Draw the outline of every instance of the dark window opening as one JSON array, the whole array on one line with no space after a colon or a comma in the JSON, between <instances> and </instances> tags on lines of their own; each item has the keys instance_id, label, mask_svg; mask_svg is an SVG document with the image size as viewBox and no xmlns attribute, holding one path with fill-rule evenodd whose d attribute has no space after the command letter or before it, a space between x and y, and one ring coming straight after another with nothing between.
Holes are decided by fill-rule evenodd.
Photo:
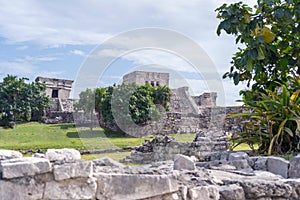
<instances>
[{"instance_id":1,"label":"dark window opening","mask_svg":"<svg viewBox=\"0 0 300 200\"><path fill-rule=\"evenodd\" d=\"M155 86L154 81L151 81L151 86L155 87L153 86Z\"/></svg>"},{"instance_id":2,"label":"dark window opening","mask_svg":"<svg viewBox=\"0 0 300 200\"><path fill-rule=\"evenodd\" d=\"M52 90L52 98L58 98L58 90Z\"/></svg>"},{"instance_id":3,"label":"dark window opening","mask_svg":"<svg viewBox=\"0 0 300 200\"><path fill-rule=\"evenodd\" d=\"M160 86L160 82L158 81L157 80L156 86Z\"/></svg>"}]
</instances>

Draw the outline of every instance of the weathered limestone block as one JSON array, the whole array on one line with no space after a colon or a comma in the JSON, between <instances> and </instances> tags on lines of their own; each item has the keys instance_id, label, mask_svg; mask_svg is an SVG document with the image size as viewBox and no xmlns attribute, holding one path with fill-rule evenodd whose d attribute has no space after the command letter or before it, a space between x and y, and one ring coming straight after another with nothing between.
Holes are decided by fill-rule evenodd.
<instances>
[{"instance_id":1,"label":"weathered limestone block","mask_svg":"<svg viewBox=\"0 0 300 200\"><path fill-rule=\"evenodd\" d=\"M284 180L284 183L289 184L292 188L292 193L291 197L288 198L291 200L299 200L300 198L300 179L288 179Z\"/></svg>"},{"instance_id":2,"label":"weathered limestone block","mask_svg":"<svg viewBox=\"0 0 300 200\"><path fill-rule=\"evenodd\" d=\"M21 158L23 157L21 153L17 151L9 150L0 150L0 160L3 160L17 158Z\"/></svg>"},{"instance_id":3,"label":"weathered limestone block","mask_svg":"<svg viewBox=\"0 0 300 200\"><path fill-rule=\"evenodd\" d=\"M100 159L93 160L93 164L96 166L106 166L117 167L121 168L125 167L124 165L108 157L104 157L102 158L98 158Z\"/></svg>"},{"instance_id":4,"label":"weathered limestone block","mask_svg":"<svg viewBox=\"0 0 300 200\"><path fill-rule=\"evenodd\" d=\"M245 196L243 188L241 186L234 184L232 185L227 185L219 187L220 196L220 200L245 200Z\"/></svg>"},{"instance_id":5,"label":"weathered limestone block","mask_svg":"<svg viewBox=\"0 0 300 200\"><path fill-rule=\"evenodd\" d=\"M92 178L79 178L77 179L71 179L63 181L56 182L56 181L47 182L45 188L44 199L61 200L71 200L94 199L96 193L97 187L96 180Z\"/></svg>"},{"instance_id":6,"label":"weathered limestone block","mask_svg":"<svg viewBox=\"0 0 300 200\"><path fill-rule=\"evenodd\" d=\"M10 179L19 177L28 176L32 176L38 174L46 173L50 171L51 171L51 166L49 160L42 158L27 157L25 158L18 158L14 159L4 160L0 162L0 170L2 173L2 178L6 179Z\"/></svg>"},{"instance_id":7,"label":"weathered limestone block","mask_svg":"<svg viewBox=\"0 0 300 200\"><path fill-rule=\"evenodd\" d=\"M247 153L243 152L237 152L235 153L230 153L228 159L229 161L240 160L248 159L249 158Z\"/></svg>"},{"instance_id":8,"label":"weathered limestone block","mask_svg":"<svg viewBox=\"0 0 300 200\"><path fill-rule=\"evenodd\" d=\"M264 157L259 156L255 157L249 157L249 162L251 166L254 170L258 170L267 171L267 163L268 157Z\"/></svg>"},{"instance_id":9,"label":"weathered limestone block","mask_svg":"<svg viewBox=\"0 0 300 200\"><path fill-rule=\"evenodd\" d=\"M243 169L250 169L250 168L252 169L249 165L247 160L234 160L229 163L237 168L236 169L240 170Z\"/></svg>"},{"instance_id":10,"label":"weathered limestone block","mask_svg":"<svg viewBox=\"0 0 300 200\"><path fill-rule=\"evenodd\" d=\"M45 157L51 161L51 162L56 161L69 162L73 162L77 160L80 160L81 158L80 152L74 149L62 148L64 149L48 149L45 155Z\"/></svg>"},{"instance_id":11,"label":"weathered limestone block","mask_svg":"<svg viewBox=\"0 0 300 200\"><path fill-rule=\"evenodd\" d=\"M65 163L62 165L54 165L54 176L55 180L63 180L73 178L86 178L91 176L93 171L92 162L93 161L87 161L82 160L72 163Z\"/></svg>"},{"instance_id":12,"label":"weathered limestone block","mask_svg":"<svg viewBox=\"0 0 300 200\"><path fill-rule=\"evenodd\" d=\"M219 190L216 186L210 185L208 186L201 186L189 189L188 194L190 199L193 200L219 200L220 198Z\"/></svg>"},{"instance_id":13,"label":"weathered limestone block","mask_svg":"<svg viewBox=\"0 0 300 200\"><path fill-rule=\"evenodd\" d=\"M141 199L158 196L160 195L172 193L178 191L178 187L176 179L172 176L164 175L151 175L117 174L99 174L96 176L97 178L98 187L97 191L96 198L103 200L116 200L123 199L121 200Z\"/></svg>"},{"instance_id":14,"label":"weathered limestone block","mask_svg":"<svg viewBox=\"0 0 300 200\"><path fill-rule=\"evenodd\" d=\"M0 199L3 200L35 200L42 199L43 195L44 184L40 183L38 183L32 178L26 178L22 179L18 179L18 181L14 181L0 180Z\"/></svg>"},{"instance_id":15,"label":"weathered limestone block","mask_svg":"<svg viewBox=\"0 0 300 200\"><path fill-rule=\"evenodd\" d=\"M284 178L286 178L288 177L289 165L289 161L288 161L283 158L270 156L267 161L267 171L268 171L275 174L280 175Z\"/></svg>"},{"instance_id":16,"label":"weathered limestone block","mask_svg":"<svg viewBox=\"0 0 300 200\"><path fill-rule=\"evenodd\" d=\"M290 162L289 171L289 178L300 178L300 155L297 155L297 156L293 158Z\"/></svg>"},{"instance_id":17,"label":"weathered limestone block","mask_svg":"<svg viewBox=\"0 0 300 200\"><path fill-rule=\"evenodd\" d=\"M195 164L192 158L182 155L178 154L175 156L174 163L174 170L195 170Z\"/></svg>"},{"instance_id":18,"label":"weathered limestone block","mask_svg":"<svg viewBox=\"0 0 300 200\"><path fill-rule=\"evenodd\" d=\"M282 182L276 181L266 181L254 179L252 180L247 180L239 181L240 185L243 187L245 194L246 199L251 199L268 198L272 199L273 198L282 198L289 199L292 193L292 189L291 186Z\"/></svg>"}]
</instances>

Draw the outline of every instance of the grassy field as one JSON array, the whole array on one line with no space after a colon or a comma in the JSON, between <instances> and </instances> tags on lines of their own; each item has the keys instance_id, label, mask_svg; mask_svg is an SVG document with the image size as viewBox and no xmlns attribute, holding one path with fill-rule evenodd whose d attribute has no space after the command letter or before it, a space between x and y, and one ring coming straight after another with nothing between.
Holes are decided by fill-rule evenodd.
<instances>
[{"instance_id":1,"label":"grassy field","mask_svg":"<svg viewBox=\"0 0 300 200\"><path fill-rule=\"evenodd\" d=\"M32 122L32 123L19 124L13 129L5 129L0 127L0 149L24 150L23 151L42 149L44 151L49 148L74 148L80 150L90 150L88 151L96 150L113 149L137 146L141 145L144 140L153 138L154 137L143 138L126 137L119 133L112 132L101 128L96 128L91 131L90 129L86 128L76 129L73 124L59 124L51 125L36 123ZM83 159L91 160L107 156L117 160L124 158L130 154L130 152L118 152L116 153L92 154L87 154L82 156ZM195 138L195 134L173 134L172 136L177 140L181 142L191 142ZM241 145L234 150L246 150L250 148L246 145Z\"/></svg>"},{"instance_id":2,"label":"grassy field","mask_svg":"<svg viewBox=\"0 0 300 200\"><path fill-rule=\"evenodd\" d=\"M141 145L145 139L150 139L152 138L143 138L125 137L121 134L113 132L100 128L94 128L92 131L88 128L83 128L79 129L75 128L73 124L42 124L33 122L31 123L19 124L13 129L5 129L0 127L0 148L3 149L26 150L33 149L31 150L54 148L75 148L81 150L90 150L113 149L136 146ZM195 134L189 134L179 135L174 134L173 137L182 142L191 141L195 138Z\"/></svg>"},{"instance_id":3,"label":"grassy field","mask_svg":"<svg viewBox=\"0 0 300 200\"><path fill-rule=\"evenodd\" d=\"M49 125L37 123L18 124L14 129L6 129L0 128L0 148L3 149L28 150L30 149L34 150L38 149L59 148L75 148L81 150L91 150L112 149L121 148L140 145L144 140L143 138L125 137L123 135L105 130L101 128L96 128L91 131L90 129L76 129L73 124L61 124Z\"/></svg>"}]
</instances>

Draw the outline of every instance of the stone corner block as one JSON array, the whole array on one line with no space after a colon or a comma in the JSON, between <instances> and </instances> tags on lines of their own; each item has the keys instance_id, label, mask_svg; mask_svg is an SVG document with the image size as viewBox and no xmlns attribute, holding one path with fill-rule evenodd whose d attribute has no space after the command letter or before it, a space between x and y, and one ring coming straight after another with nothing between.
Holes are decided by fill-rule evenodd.
<instances>
[{"instance_id":1,"label":"stone corner block","mask_svg":"<svg viewBox=\"0 0 300 200\"><path fill-rule=\"evenodd\" d=\"M243 160L248 159L249 157L247 153L243 152L233 152L235 153L230 153L228 157L228 161Z\"/></svg>"},{"instance_id":2,"label":"stone corner block","mask_svg":"<svg viewBox=\"0 0 300 200\"><path fill-rule=\"evenodd\" d=\"M288 161L283 158L273 156L269 156L267 160L267 171L268 171L275 174L280 175L284 178L288 178L289 165L289 161Z\"/></svg>"},{"instance_id":3,"label":"stone corner block","mask_svg":"<svg viewBox=\"0 0 300 200\"><path fill-rule=\"evenodd\" d=\"M218 200L220 199L219 188L218 190L217 186L210 185L208 186L200 186L193 188L189 189L188 194L189 198L192 200L198 200L202 199L209 200Z\"/></svg>"},{"instance_id":4,"label":"stone corner block","mask_svg":"<svg viewBox=\"0 0 300 200\"><path fill-rule=\"evenodd\" d=\"M1 161L0 164L0 169L2 173L2 178L7 179L18 178L16 177L32 176L37 174L41 174L46 173L51 171L51 166L49 160L42 158L27 157L23 158L19 158Z\"/></svg>"},{"instance_id":5,"label":"stone corner block","mask_svg":"<svg viewBox=\"0 0 300 200\"><path fill-rule=\"evenodd\" d=\"M88 161L80 160L79 161L72 163L65 163L62 165L54 165L53 169L54 173L54 179L58 181L73 178L87 178L92 176L93 170L93 166L92 161Z\"/></svg>"},{"instance_id":6,"label":"stone corner block","mask_svg":"<svg viewBox=\"0 0 300 200\"><path fill-rule=\"evenodd\" d=\"M178 186L177 181L173 176L167 175L154 175L132 174L97 174L97 182L98 184L96 198L101 199L110 199L114 200L123 199L145 199L156 196L173 193L179 190Z\"/></svg>"},{"instance_id":7,"label":"stone corner block","mask_svg":"<svg viewBox=\"0 0 300 200\"><path fill-rule=\"evenodd\" d=\"M23 157L21 153L17 151L9 150L0 149L0 160L12 159L17 158L21 158Z\"/></svg>"},{"instance_id":8,"label":"stone corner block","mask_svg":"<svg viewBox=\"0 0 300 200\"><path fill-rule=\"evenodd\" d=\"M58 161L67 162L74 162L81 159L81 155L79 151L74 149L62 148L64 149L48 149L45 155L45 157L51 161L52 162Z\"/></svg>"},{"instance_id":9,"label":"stone corner block","mask_svg":"<svg viewBox=\"0 0 300 200\"><path fill-rule=\"evenodd\" d=\"M68 200L95 199L95 196L97 188L96 180L93 178L81 178L77 179L70 179L62 181L55 181L47 182L45 186L44 199L47 199Z\"/></svg>"},{"instance_id":10,"label":"stone corner block","mask_svg":"<svg viewBox=\"0 0 300 200\"><path fill-rule=\"evenodd\" d=\"M27 178L22 178L18 181L2 180L0 180L0 199L3 200L32 200L43 199L43 197L44 183L41 183L36 181L32 178L25 177Z\"/></svg>"},{"instance_id":11,"label":"stone corner block","mask_svg":"<svg viewBox=\"0 0 300 200\"><path fill-rule=\"evenodd\" d=\"M236 184L231 184L233 185L220 186L219 189L220 196L220 200L246 200L244 191L242 187Z\"/></svg>"},{"instance_id":12,"label":"stone corner block","mask_svg":"<svg viewBox=\"0 0 300 200\"><path fill-rule=\"evenodd\" d=\"M290 161L289 172L288 171L289 178L300 178L300 155L298 155L295 157Z\"/></svg>"},{"instance_id":13,"label":"stone corner block","mask_svg":"<svg viewBox=\"0 0 300 200\"><path fill-rule=\"evenodd\" d=\"M173 169L176 170L195 170L195 163L193 159L187 156L179 154L176 154L174 160L174 164Z\"/></svg>"}]
</instances>

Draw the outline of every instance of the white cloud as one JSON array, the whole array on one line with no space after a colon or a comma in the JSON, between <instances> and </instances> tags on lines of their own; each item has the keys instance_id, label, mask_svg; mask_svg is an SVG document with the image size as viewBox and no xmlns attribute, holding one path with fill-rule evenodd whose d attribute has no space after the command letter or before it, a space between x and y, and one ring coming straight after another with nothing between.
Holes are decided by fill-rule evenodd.
<instances>
[{"instance_id":1,"label":"white cloud","mask_svg":"<svg viewBox=\"0 0 300 200\"><path fill-rule=\"evenodd\" d=\"M19 50L24 50L28 49L28 46L24 45L22 46L20 46L15 49Z\"/></svg>"},{"instance_id":2,"label":"white cloud","mask_svg":"<svg viewBox=\"0 0 300 200\"><path fill-rule=\"evenodd\" d=\"M11 43L27 41L32 41L46 45L69 44L98 44L109 37L120 32L135 28L148 27L159 27L177 30L196 39L201 39L205 40L209 38L215 33L216 23L214 9L223 3L219 1L192 0L187 2L179 0L166 0L162 1L156 0L132 0L124 1L120 0L104 1L91 0L87 2L82 0L50 1L42 1L32 0L22 1L13 0L9 1L0 1L0 11L1 15L0 22L0 35L8 39Z\"/></svg>"},{"instance_id":3,"label":"white cloud","mask_svg":"<svg viewBox=\"0 0 300 200\"><path fill-rule=\"evenodd\" d=\"M29 63L33 64L34 63L45 62L49 62L59 60L59 58L58 57L50 56L26 56L23 58L19 58L15 60L19 63Z\"/></svg>"},{"instance_id":4,"label":"white cloud","mask_svg":"<svg viewBox=\"0 0 300 200\"><path fill-rule=\"evenodd\" d=\"M76 55L85 57L86 55L87 54L83 51L75 49L76 50L71 50L70 53Z\"/></svg>"},{"instance_id":5,"label":"white cloud","mask_svg":"<svg viewBox=\"0 0 300 200\"><path fill-rule=\"evenodd\" d=\"M5 43L18 44L24 42L27 44L37 44L45 47L56 48L64 47L66 45L96 45L119 33L133 29L147 27L157 27L177 31L196 41L204 50L213 61L217 67L218 71L222 73L229 69L229 63L231 58L237 47L236 46L233 37L229 37L223 34L219 38L216 34L216 29L219 22L216 18L216 14L214 10L226 2L228 3L239 2L235 0L215 0L211 1L199 0L181 1L183 0L126 0L128 1L118 0L105 1L91 0L87 1L81 0L67 0L61 1L57 0L47 1L30 0L22 1L15 0L5 1L0 1L0 37L5 38ZM152 64L157 64L175 68L176 70L184 72L194 72L193 68L181 58L172 54L161 51L144 51L140 50L129 54L123 57L139 65ZM13 62L4 62L0 63L0 75L4 73L15 73L27 75L33 74L54 73L50 76L58 75L63 72L51 72L51 69L45 71L35 65L40 62L48 62L60 59L55 56L33 56L20 59ZM129 49L136 42L147 40L147 38L121 38L117 43L119 48ZM171 39L163 41L179 49L185 49L188 54L198 58L204 55L194 55L192 50L190 52L188 47L184 47L174 39ZM119 49L114 50L102 50L99 54L112 57L119 55ZM229 81L224 83L229 90L225 90L229 93L235 91L233 84ZM81 56L86 54L82 51L74 48L70 53ZM203 72L209 71L209 66L206 66L206 61L203 61ZM253 5L257 0L245 0L244 2ZM17 47L18 50L27 50L26 46ZM155 41L147 41L150 43Z\"/></svg>"},{"instance_id":6,"label":"white cloud","mask_svg":"<svg viewBox=\"0 0 300 200\"><path fill-rule=\"evenodd\" d=\"M57 77L63 74L65 72L63 71L59 71L43 70L39 70L41 69L37 66L35 66L28 62L22 62L15 61L11 62L0 62L0 80L3 78L8 75L16 75L19 77L24 77L28 78L32 81L38 76L53 77Z\"/></svg>"}]
</instances>

